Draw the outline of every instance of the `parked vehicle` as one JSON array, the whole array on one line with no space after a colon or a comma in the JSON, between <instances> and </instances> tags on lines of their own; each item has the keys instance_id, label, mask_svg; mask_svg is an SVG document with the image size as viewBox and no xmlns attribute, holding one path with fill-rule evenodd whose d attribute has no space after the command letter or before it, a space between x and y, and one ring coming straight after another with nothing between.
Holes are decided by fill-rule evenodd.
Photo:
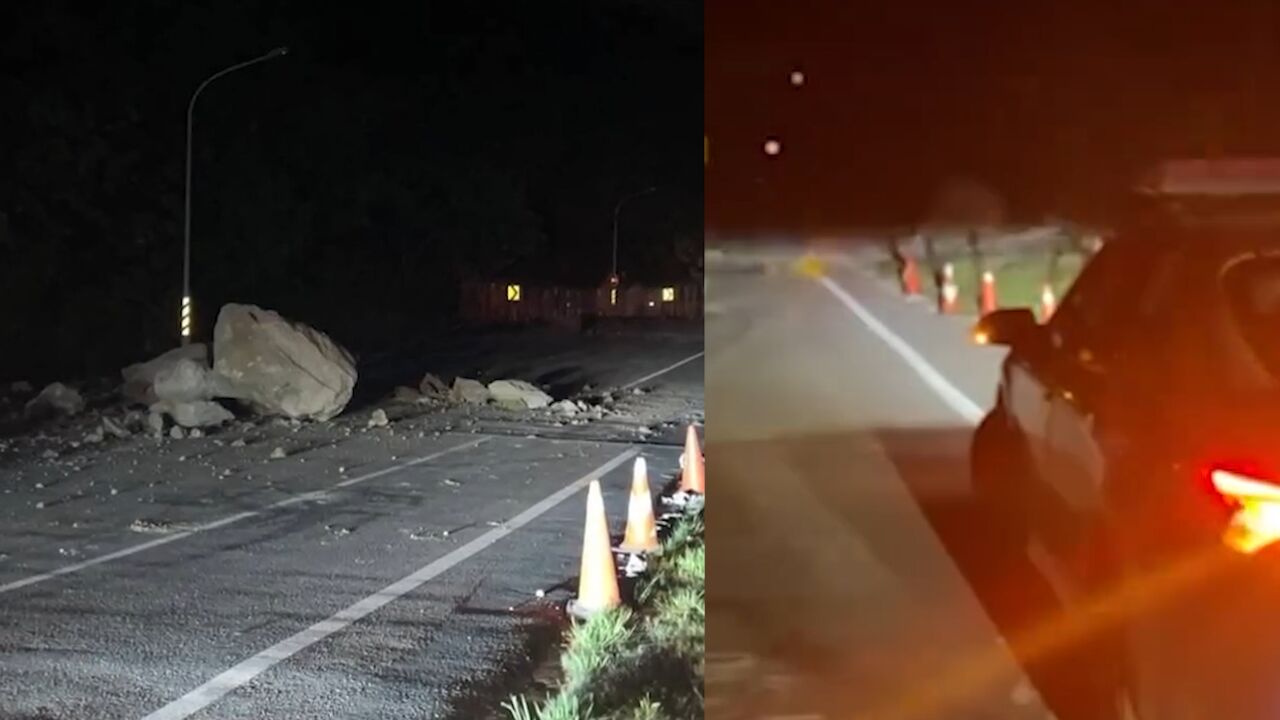
<instances>
[{"instance_id":1,"label":"parked vehicle","mask_svg":"<svg viewBox=\"0 0 1280 720\"><path fill-rule=\"evenodd\" d=\"M1136 716L1146 720L1280 718L1280 163L1224 166L1194 162L1167 176L1179 181L1147 188L1129 219L1086 266L1047 324L1038 324L1030 309L1001 309L980 319L974 337L1011 348L1002 368L996 403L975 434L971 457L975 490L998 511L1010 541L1035 543L1046 552L1071 588L1071 612L1084 614L1074 631L1102 633L1109 651L1115 717Z\"/></svg>"}]
</instances>

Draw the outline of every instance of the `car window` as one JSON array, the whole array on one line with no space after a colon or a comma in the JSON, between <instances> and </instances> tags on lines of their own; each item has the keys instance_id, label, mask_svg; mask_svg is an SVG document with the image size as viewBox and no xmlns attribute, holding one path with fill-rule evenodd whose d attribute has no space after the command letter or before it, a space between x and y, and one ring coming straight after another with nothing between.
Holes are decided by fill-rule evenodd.
<instances>
[{"instance_id":1,"label":"car window","mask_svg":"<svg viewBox=\"0 0 1280 720\"><path fill-rule=\"evenodd\" d=\"M1177 275L1177 254L1162 244L1108 243L1088 264L1049 323L1050 340L1056 348L1073 354L1085 348L1099 359L1114 358L1131 347L1157 348L1162 343L1152 342L1162 326L1160 321L1168 311L1169 297Z\"/></svg>"},{"instance_id":2,"label":"car window","mask_svg":"<svg viewBox=\"0 0 1280 720\"><path fill-rule=\"evenodd\" d=\"M1241 335L1250 349L1272 376L1280 377L1280 255L1259 255L1235 262L1223 273L1221 286L1228 302L1228 307Z\"/></svg>"}]
</instances>

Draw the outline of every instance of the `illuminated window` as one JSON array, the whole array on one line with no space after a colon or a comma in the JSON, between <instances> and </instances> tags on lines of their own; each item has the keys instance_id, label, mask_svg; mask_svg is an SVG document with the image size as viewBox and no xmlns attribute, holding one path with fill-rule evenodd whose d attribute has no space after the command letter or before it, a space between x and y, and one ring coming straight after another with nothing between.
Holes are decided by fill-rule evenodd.
<instances>
[{"instance_id":1,"label":"illuminated window","mask_svg":"<svg viewBox=\"0 0 1280 720\"><path fill-rule=\"evenodd\" d=\"M521 299L521 286L518 284L509 284L506 288L506 298L508 302L519 302Z\"/></svg>"},{"instance_id":2,"label":"illuminated window","mask_svg":"<svg viewBox=\"0 0 1280 720\"><path fill-rule=\"evenodd\" d=\"M610 291L610 305L617 305L617 292L618 292L616 288L612 288Z\"/></svg>"},{"instance_id":3,"label":"illuminated window","mask_svg":"<svg viewBox=\"0 0 1280 720\"><path fill-rule=\"evenodd\" d=\"M661 298L663 302L673 302L675 299L675 287L664 287L661 291Z\"/></svg>"}]
</instances>

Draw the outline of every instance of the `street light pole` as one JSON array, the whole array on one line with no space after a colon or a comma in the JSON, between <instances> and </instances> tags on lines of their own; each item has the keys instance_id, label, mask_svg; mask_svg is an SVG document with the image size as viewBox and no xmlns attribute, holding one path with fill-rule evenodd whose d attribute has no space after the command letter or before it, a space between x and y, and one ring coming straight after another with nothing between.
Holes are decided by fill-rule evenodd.
<instances>
[{"instance_id":1,"label":"street light pole","mask_svg":"<svg viewBox=\"0 0 1280 720\"><path fill-rule=\"evenodd\" d=\"M633 199L655 192L657 187L650 187L641 191L634 193L623 198L616 204L613 216L612 251L611 276L611 280L616 279L618 270L618 222L620 210L625 203Z\"/></svg>"},{"instance_id":2,"label":"street light pole","mask_svg":"<svg viewBox=\"0 0 1280 720\"><path fill-rule=\"evenodd\" d=\"M205 79L196 89L189 102L187 114L184 219L183 290L180 312L180 323L181 343L185 346L190 342L192 313L190 283L190 239L192 192L193 119L196 100L205 87L218 78L240 69L287 54L287 47L278 47L259 57L224 68Z\"/></svg>"}]
</instances>

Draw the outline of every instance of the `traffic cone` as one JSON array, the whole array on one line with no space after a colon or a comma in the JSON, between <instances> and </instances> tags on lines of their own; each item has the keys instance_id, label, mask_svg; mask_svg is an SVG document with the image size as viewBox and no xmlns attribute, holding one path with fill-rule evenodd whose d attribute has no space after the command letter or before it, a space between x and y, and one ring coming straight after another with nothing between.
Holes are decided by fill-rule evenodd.
<instances>
[{"instance_id":1,"label":"traffic cone","mask_svg":"<svg viewBox=\"0 0 1280 720\"><path fill-rule=\"evenodd\" d=\"M918 295L920 292L920 279L917 266L913 258L909 256L906 257L902 276L902 283L905 294L910 295Z\"/></svg>"},{"instance_id":2,"label":"traffic cone","mask_svg":"<svg viewBox=\"0 0 1280 720\"><path fill-rule=\"evenodd\" d=\"M1056 308L1056 298L1051 284L1047 282L1043 284L1040 300L1041 320L1046 321L1051 317Z\"/></svg>"},{"instance_id":3,"label":"traffic cone","mask_svg":"<svg viewBox=\"0 0 1280 720\"><path fill-rule=\"evenodd\" d=\"M589 487L579 582L577 597L568 603L567 609L570 614L584 620L599 612L619 606L621 602L619 587L610 542L608 524L599 480L593 480Z\"/></svg>"},{"instance_id":4,"label":"traffic cone","mask_svg":"<svg viewBox=\"0 0 1280 720\"><path fill-rule=\"evenodd\" d=\"M680 462L682 470L679 491L694 492L705 495L705 470L704 459L700 449L696 430L694 426L690 425L687 430L685 452L681 455Z\"/></svg>"},{"instance_id":5,"label":"traffic cone","mask_svg":"<svg viewBox=\"0 0 1280 720\"><path fill-rule=\"evenodd\" d=\"M980 314L985 314L993 312L997 309L997 304L995 280L994 275L991 271L984 271L981 277L981 285L979 301Z\"/></svg>"},{"instance_id":6,"label":"traffic cone","mask_svg":"<svg viewBox=\"0 0 1280 720\"><path fill-rule=\"evenodd\" d=\"M939 290L939 312L943 314L954 314L957 308L958 296L958 289L954 279L954 267L950 262L943 265L942 281Z\"/></svg>"},{"instance_id":7,"label":"traffic cone","mask_svg":"<svg viewBox=\"0 0 1280 720\"><path fill-rule=\"evenodd\" d=\"M635 462L633 470L633 479L628 508L628 518L623 540L618 549L626 553L640 553L653 552L659 548L656 524L647 473L647 466L644 457L638 457Z\"/></svg>"}]
</instances>

